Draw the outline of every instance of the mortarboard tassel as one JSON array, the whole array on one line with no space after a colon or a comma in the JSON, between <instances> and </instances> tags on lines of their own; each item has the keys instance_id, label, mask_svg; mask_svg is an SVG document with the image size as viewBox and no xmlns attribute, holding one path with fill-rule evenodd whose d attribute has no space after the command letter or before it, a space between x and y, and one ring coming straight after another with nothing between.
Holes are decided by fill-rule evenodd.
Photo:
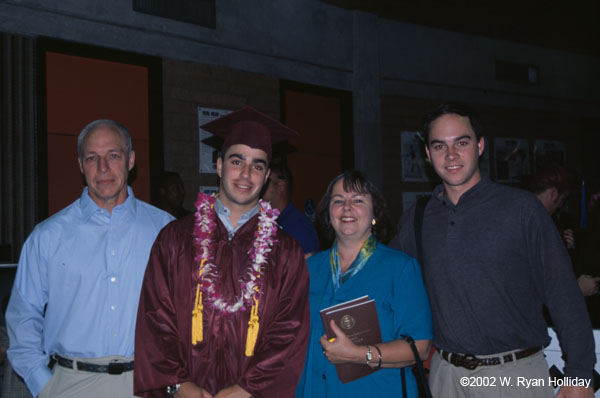
<instances>
[{"instance_id":1,"label":"mortarboard tassel","mask_svg":"<svg viewBox=\"0 0 600 398\"><path fill-rule=\"evenodd\" d=\"M192 344L195 345L203 340L203 310L202 293L200 290L200 283L197 286L195 305L192 314Z\"/></svg>"},{"instance_id":2,"label":"mortarboard tassel","mask_svg":"<svg viewBox=\"0 0 600 398\"><path fill-rule=\"evenodd\" d=\"M258 335L259 327L258 306L259 302L258 299L254 298L254 303L252 307L251 312L250 319L248 323L248 327L245 356L250 357L254 355L254 350L256 343Z\"/></svg>"}]
</instances>

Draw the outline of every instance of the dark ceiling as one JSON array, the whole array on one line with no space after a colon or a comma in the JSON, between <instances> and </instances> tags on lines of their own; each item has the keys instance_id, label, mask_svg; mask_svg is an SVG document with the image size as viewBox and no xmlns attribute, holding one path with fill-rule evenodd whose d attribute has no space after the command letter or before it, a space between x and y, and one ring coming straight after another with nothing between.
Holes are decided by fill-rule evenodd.
<instances>
[{"instance_id":1,"label":"dark ceiling","mask_svg":"<svg viewBox=\"0 0 600 398\"><path fill-rule=\"evenodd\" d=\"M600 56L600 0L549 0L545 1L533 0L516 1L512 0L415 0L411 1L401 0L320 0L340 7L360 10L372 13L384 18L482 36L591 55Z\"/></svg>"}]
</instances>

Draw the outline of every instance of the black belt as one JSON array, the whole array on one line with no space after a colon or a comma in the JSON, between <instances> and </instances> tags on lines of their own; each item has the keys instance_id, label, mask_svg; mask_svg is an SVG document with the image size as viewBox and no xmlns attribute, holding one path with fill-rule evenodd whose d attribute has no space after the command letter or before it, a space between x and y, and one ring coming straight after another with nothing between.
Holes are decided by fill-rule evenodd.
<instances>
[{"instance_id":1,"label":"black belt","mask_svg":"<svg viewBox=\"0 0 600 398\"><path fill-rule=\"evenodd\" d=\"M132 371L134 367L134 361L122 363L115 362L111 362L105 365L92 364L65 358L56 354L52 356L51 366L52 368L53 362L57 363L61 366L71 369L75 369L74 366L75 362L77 370L100 373L107 373L113 375L119 375L125 372Z\"/></svg>"},{"instance_id":2,"label":"black belt","mask_svg":"<svg viewBox=\"0 0 600 398\"><path fill-rule=\"evenodd\" d=\"M494 357L478 358L472 355L454 354L440 349L439 351L443 359L457 367L462 367L471 370L473 370L480 366L486 366L497 365L515 360L517 360L531 356L542 350L543 347L535 347L533 348L526 349L504 355L500 357Z\"/></svg>"}]
</instances>

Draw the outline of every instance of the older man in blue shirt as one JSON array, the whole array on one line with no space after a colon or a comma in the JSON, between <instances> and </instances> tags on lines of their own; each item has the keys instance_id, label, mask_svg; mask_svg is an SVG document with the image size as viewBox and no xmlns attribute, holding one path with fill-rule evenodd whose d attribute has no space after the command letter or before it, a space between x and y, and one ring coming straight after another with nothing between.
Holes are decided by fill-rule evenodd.
<instances>
[{"instance_id":1,"label":"older man in blue shirt","mask_svg":"<svg viewBox=\"0 0 600 398\"><path fill-rule=\"evenodd\" d=\"M6 315L10 343L8 356L16 372L22 376L32 394L37 397L133 397L133 364L135 323L141 285L151 246L158 232L173 219L169 214L135 198L133 191L127 184L128 174L136 162L128 129L112 120L97 120L87 125L78 136L78 154L80 167L87 184L78 200L37 226L27 240L22 250L14 286Z\"/></svg>"}]
</instances>

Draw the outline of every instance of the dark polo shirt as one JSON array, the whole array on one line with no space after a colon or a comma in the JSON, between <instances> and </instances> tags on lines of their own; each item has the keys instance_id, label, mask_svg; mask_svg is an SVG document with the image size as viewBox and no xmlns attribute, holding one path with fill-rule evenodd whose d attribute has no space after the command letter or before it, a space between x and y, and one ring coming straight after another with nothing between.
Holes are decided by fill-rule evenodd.
<instances>
[{"instance_id":1,"label":"dark polo shirt","mask_svg":"<svg viewBox=\"0 0 600 398\"><path fill-rule=\"evenodd\" d=\"M431 302L434 331L434 345L449 352L483 355L547 345L550 341L542 309L546 305L554 322L566 360L566 376L591 378L595 359L593 334L583 298L573 274L569 256L551 218L536 197L527 192L484 179L462 195L456 206L444 194L443 185L437 187L425 210L423 225L423 274ZM415 257L414 206L404 214L399 223L399 232L390 245Z\"/></svg>"}]
</instances>

